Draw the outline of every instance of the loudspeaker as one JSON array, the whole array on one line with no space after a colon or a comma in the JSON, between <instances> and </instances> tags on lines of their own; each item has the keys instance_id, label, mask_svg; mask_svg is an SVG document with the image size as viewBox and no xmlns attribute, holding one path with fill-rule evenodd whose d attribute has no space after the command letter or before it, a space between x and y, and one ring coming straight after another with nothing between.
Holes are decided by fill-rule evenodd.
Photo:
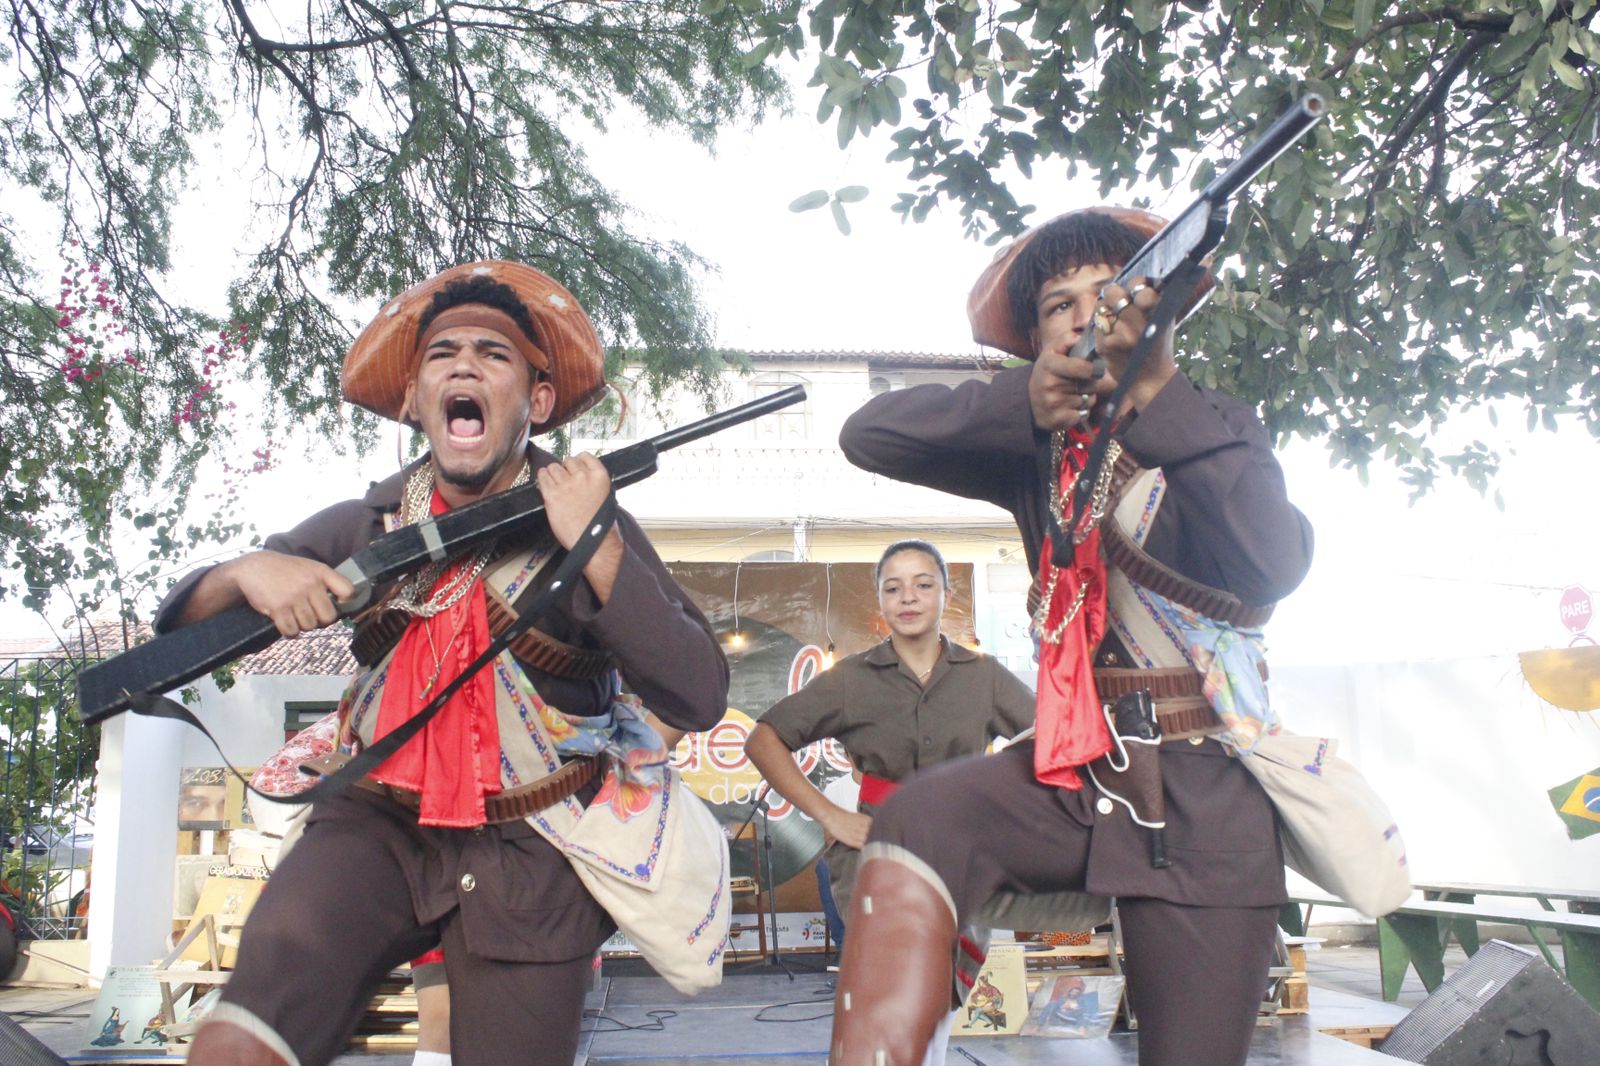
<instances>
[{"instance_id":1,"label":"loudspeaker","mask_svg":"<svg viewBox=\"0 0 1600 1066\"><path fill-rule=\"evenodd\" d=\"M66 1060L57 1055L4 1013L0 1011L0 1064L7 1066L67 1066Z\"/></svg>"},{"instance_id":2,"label":"loudspeaker","mask_svg":"<svg viewBox=\"0 0 1600 1066\"><path fill-rule=\"evenodd\" d=\"M1494 939L1486 944L1395 1027L1378 1048L1384 1055L1429 1066L1593 1066L1600 1061L1600 1015L1534 951Z\"/></svg>"}]
</instances>

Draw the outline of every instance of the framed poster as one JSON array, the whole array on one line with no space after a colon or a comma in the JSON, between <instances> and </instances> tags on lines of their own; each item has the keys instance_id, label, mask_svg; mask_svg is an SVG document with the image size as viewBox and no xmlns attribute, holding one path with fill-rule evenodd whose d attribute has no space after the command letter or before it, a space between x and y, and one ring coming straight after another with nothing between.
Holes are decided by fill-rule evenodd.
<instances>
[{"instance_id":1,"label":"framed poster","mask_svg":"<svg viewBox=\"0 0 1600 1066\"><path fill-rule=\"evenodd\" d=\"M1074 975L1048 977L1034 993L1027 1020L1021 1035L1060 1038L1098 1038L1108 1035L1118 1010L1124 979L1118 975Z\"/></svg>"},{"instance_id":2,"label":"framed poster","mask_svg":"<svg viewBox=\"0 0 1600 1066\"><path fill-rule=\"evenodd\" d=\"M184 767L180 772L178 811L178 828L184 830L220 830L225 828L226 794L225 776L227 772L226 767Z\"/></svg>"}]
</instances>

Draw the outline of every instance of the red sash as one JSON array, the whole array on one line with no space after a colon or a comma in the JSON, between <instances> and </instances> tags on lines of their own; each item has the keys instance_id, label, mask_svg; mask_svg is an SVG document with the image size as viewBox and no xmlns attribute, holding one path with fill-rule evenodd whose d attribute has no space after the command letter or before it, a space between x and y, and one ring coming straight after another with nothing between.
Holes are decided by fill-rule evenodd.
<instances>
[{"instance_id":1,"label":"red sash","mask_svg":"<svg viewBox=\"0 0 1600 1066\"><path fill-rule=\"evenodd\" d=\"M419 824L463 828L486 824L484 797L500 792L500 749L494 687L494 666L478 671L456 694L419 737L388 758L371 776L384 783L422 793ZM449 684L491 642L481 577L459 602L432 617L413 619L392 655L380 703L374 738L381 738L425 707L432 693ZM435 516L449 509L436 489L429 508ZM437 584L443 586L453 574L454 567Z\"/></svg>"},{"instance_id":2,"label":"red sash","mask_svg":"<svg viewBox=\"0 0 1600 1066\"><path fill-rule=\"evenodd\" d=\"M890 781L884 778L863 772L860 784L859 801L876 807L880 806L900 787L899 783Z\"/></svg>"},{"instance_id":3,"label":"red sash","mask_svg":"<svg viewBox=\"0 0 1600 1066\"><path fill-rule=\"evenodd\" d=\"M1039 581L1049 600L1044 606L1038 673L1035 763L1036 779L1045 784L1077 791L1083 784L1077 769L1111 749L1111 739L1092 680L1093 652L1105 632L1107 579L1097 528L1077 544L1071 565L1058 569L1052 564L1048 541L1041 556ZM1056 488L1069 515L1071 488L1083 461L1088 434L1075 430L1064 453Z\"/></svg>"}]
</instances>

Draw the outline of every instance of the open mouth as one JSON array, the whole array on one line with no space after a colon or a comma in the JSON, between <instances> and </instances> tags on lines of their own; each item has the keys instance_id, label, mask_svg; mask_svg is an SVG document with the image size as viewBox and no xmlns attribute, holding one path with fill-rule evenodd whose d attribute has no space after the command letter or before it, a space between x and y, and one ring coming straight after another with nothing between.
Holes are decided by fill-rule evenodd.
<instances>
[{"instance_id":1,"label":"open mouth","mask_svg":"<svg viewBox=\"0 0 1600 1066\"><path fill-rule=\"evenodd\" d=\"M471 440L481 437L484 431L484 415L481 407L475 399L465 396L453 396L448 399L445 406L446 421L449 434L456 438Z\"/></svg>"}]
</instances>

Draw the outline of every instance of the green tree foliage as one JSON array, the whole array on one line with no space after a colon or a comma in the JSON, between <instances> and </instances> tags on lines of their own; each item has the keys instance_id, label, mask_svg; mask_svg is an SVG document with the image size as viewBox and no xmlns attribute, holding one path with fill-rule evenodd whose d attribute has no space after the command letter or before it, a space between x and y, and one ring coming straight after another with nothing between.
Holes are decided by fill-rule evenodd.
<instances>
[{"instance_id":1,"label":"green tree foliage","mask_svg":"<svg viewBox=\"0 0 1600 1066\"><path fill-rule=\"evenodd\" d=\"M90 600L149 581L156 562L229 530L227 518L189 500L196 460L230 431L294 418L348 434L336 377L355 316L443 266L482 257L514 258L542 267L576 292L619 359L623 346L646 349L653 384L680 380L709 393L720 365L694 282L701 263L687 247L641 236L616 197L591 174L577 138L603 131L616 106L627 105L653 125L710 144L719 126L759 117L783 96L780 76L741 55L746 3L706 15L690 0L518 3L507 0L320 0L296 7L231 0L30 0L13 6L1 52L14 102L0 116L0 181L11 190L0 213L0 549L0 595L23 593L31 604L69 584ZM241 178L239 217L256 214L258 243L241 254L225 320L173 292L173 208L189 181ZM224 417L241 396L219 388L225 355L269 389L269 406ZM119 565L110 531L135 527L148 537L150 559ZM19 203L43 204L50 247L23 233ZM66 249L67 266L56 283L57 247Z\"/></svg>"},{"instance_id":2,"label":"green tree foliage","mask_svg":"<svg viewBox=\"0 0 1600 1066\"><path fill-rule=\"evenodd\" d=\"M944 2L818 0L769 6L751 61L817 46L818 120L836 124L840 146L883 128L915 189L899 194L897 211L917 221L943 200L958 206L971 234L998 241L1037 221L1007 187L1006 175L1091 175L1107 200L1131 200L1130 189L1170 188L1174 207L1296 96L1312 90L1328 99L1332 117L1247 193L1218 257L1225 276L1214 304L1179 340L1194 376L1259 402L1274 431L1326 437L1334 457L1362 468L1377 455L1397 462L1419 492L1448 468L1483 490L1495 468L1495 449L1478 441L1441 453L1431 432L1453 411L1499 399L1523 408L1530 427L1570 411L1600 435L1600 375L1596 374L1597 240L1597 36L1595 0L1478 0L1442 5L1346 0L1186 0L951 0Z\"/></svg>"},{"instance_id":3,"label":"green tree foliage","mask_svg":"<svg viewBox=\"0 0 1600 1066\"><path fill-rule=\"evenodd\" d=\"M73 834L88 827L95 796L94 772L99 745L99 727L80 723L72 696L77 663L66 659L0 661L0 845L0 898L18 917L42 915L69 878L72 865L86 861Z\"/></svg>"}]
</instances>

